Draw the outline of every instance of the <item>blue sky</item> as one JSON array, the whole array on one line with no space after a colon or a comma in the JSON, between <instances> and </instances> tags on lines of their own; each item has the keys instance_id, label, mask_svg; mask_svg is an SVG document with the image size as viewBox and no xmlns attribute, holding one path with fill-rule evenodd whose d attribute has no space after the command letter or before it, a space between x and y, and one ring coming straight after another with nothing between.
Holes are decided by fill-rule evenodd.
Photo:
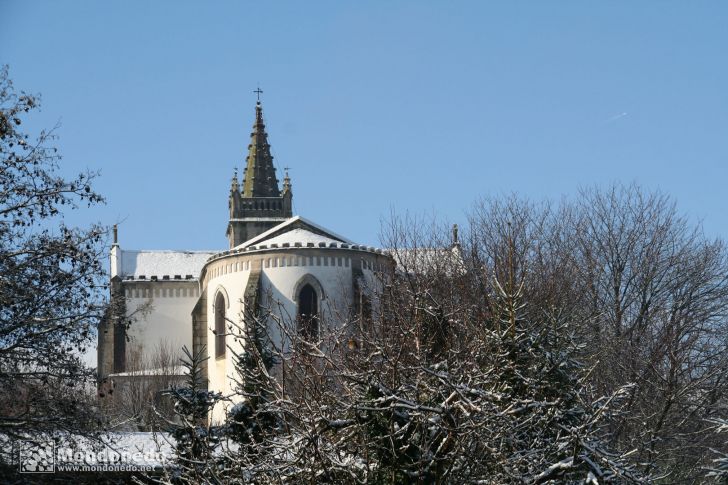
<instances>
[{"instance_id":1,"label":"blue sky","mask_svg":"<svg viewBox=\"0 0 728 485\"><path fill-rule=\"evenodd\" d=\"M680 209L704 223L707 235L728 237L728 56L728 2L678 1L325 2L0 1L0 62L9 64L16 87L42 94L43 111L33 117L32 128L52 126L60 120L58 147L64 155L62 170L68 174L88 167L103 172L96 188L108 198L108 205L71 216L71 222L120 222L121 247L156 249L213 249L226 247L227 198L233 166L243 167L254 110L254 89L260 83L272 149L279 168L291 166L295 211L361 243L377 244L380 219L393 207L400 211L433 212L462 224L465 212L476 197L514 192L534 198L574 196L579 186L623 181L665 191L677 199Z\"/></svg>"}]
</instances>

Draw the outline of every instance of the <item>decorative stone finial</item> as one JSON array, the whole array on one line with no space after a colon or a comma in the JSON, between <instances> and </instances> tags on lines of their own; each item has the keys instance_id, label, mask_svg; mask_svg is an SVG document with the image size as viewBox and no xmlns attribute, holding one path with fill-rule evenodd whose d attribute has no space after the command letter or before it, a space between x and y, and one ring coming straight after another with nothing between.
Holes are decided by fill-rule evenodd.
<instances>
[{"instance_id":1,"label":"decorative stone finial","mask_svg":"<svg viewBox=\"0 0 728 485\"><path fill-rule=\"evenodd\" d=\"M284 195L288 194L289 196L291 193L292 187L291 180L289 174L290 167L284 167L283 191L283 192Z\"/></svg>"},{"instance_id":2,"label":"decorative stone finial","mask_svg":"<svg viewBox=\"0 0 728 485\"><path fill-rule=\"evenodd\" d=\"M234 172L233 176L231 180L231 192L238 192L239 190L238 174L238 170L237 167L234 167Z\"/></svg>"}]
</instances>

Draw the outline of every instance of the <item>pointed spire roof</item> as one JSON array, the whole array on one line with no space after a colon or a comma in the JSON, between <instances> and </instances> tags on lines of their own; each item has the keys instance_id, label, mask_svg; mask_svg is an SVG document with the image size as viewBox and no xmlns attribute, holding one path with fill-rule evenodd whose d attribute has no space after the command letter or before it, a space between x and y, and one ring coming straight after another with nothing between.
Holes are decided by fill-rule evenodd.
<instances>
[{"instance_id":1,"label":"pointed spire roof","mask_svg":"<svg viewBox=\"0 0 728 485\"><path fill-rule=\"evenodd\" d=\"M262 106L259 100L256 104L256 115L248 151L247 162L243 180L243 189L242 194L243 198L260 197L280 197L280 192L272 157L263 119Z\"/></svg>"}]
</instances>

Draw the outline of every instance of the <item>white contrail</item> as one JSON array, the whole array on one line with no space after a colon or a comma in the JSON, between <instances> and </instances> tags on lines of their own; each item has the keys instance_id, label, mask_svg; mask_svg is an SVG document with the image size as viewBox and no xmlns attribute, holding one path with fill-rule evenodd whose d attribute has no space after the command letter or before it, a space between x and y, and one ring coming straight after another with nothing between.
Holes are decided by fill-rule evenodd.
<instances>
[{"instance_id":1,"label":"white contrail","mask_svg":"<svg viewBox=\"0 0 728 485\"><path fill-rule=\"evenodd\" d=\"M628 114L627 112L623 112L621 113L616 115L606 120L605 123L610 123L614 122L623 117L627 116Z\"/></svg>"}]
</instances>

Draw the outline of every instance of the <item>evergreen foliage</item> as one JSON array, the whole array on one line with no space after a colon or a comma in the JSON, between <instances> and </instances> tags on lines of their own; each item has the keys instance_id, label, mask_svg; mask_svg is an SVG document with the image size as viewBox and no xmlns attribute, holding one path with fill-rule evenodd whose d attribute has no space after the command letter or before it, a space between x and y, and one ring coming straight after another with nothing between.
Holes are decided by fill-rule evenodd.
<instances>
[{"instance_id":1,"label":"evergreen foliage","mask_svg":"<svg viewBox=\"0 0 728 485\"><path fill-rule=\"evenodd\" d=\"M207 390L202 378L202 365L207 358L202 356L206 351L202 349L194 354L184 346L182 364L187 372L185 385L172 387L167 393L174 403L174 409L182 424L174 425L171 435L175 443L177 466L173 471L183 483L193 483L213 481L215 476L219 473L215 451L219 446L221 435L219 428L208 424L208 416L214 405L222 399L222 394Z\"/></svg>"}]
</instances>

